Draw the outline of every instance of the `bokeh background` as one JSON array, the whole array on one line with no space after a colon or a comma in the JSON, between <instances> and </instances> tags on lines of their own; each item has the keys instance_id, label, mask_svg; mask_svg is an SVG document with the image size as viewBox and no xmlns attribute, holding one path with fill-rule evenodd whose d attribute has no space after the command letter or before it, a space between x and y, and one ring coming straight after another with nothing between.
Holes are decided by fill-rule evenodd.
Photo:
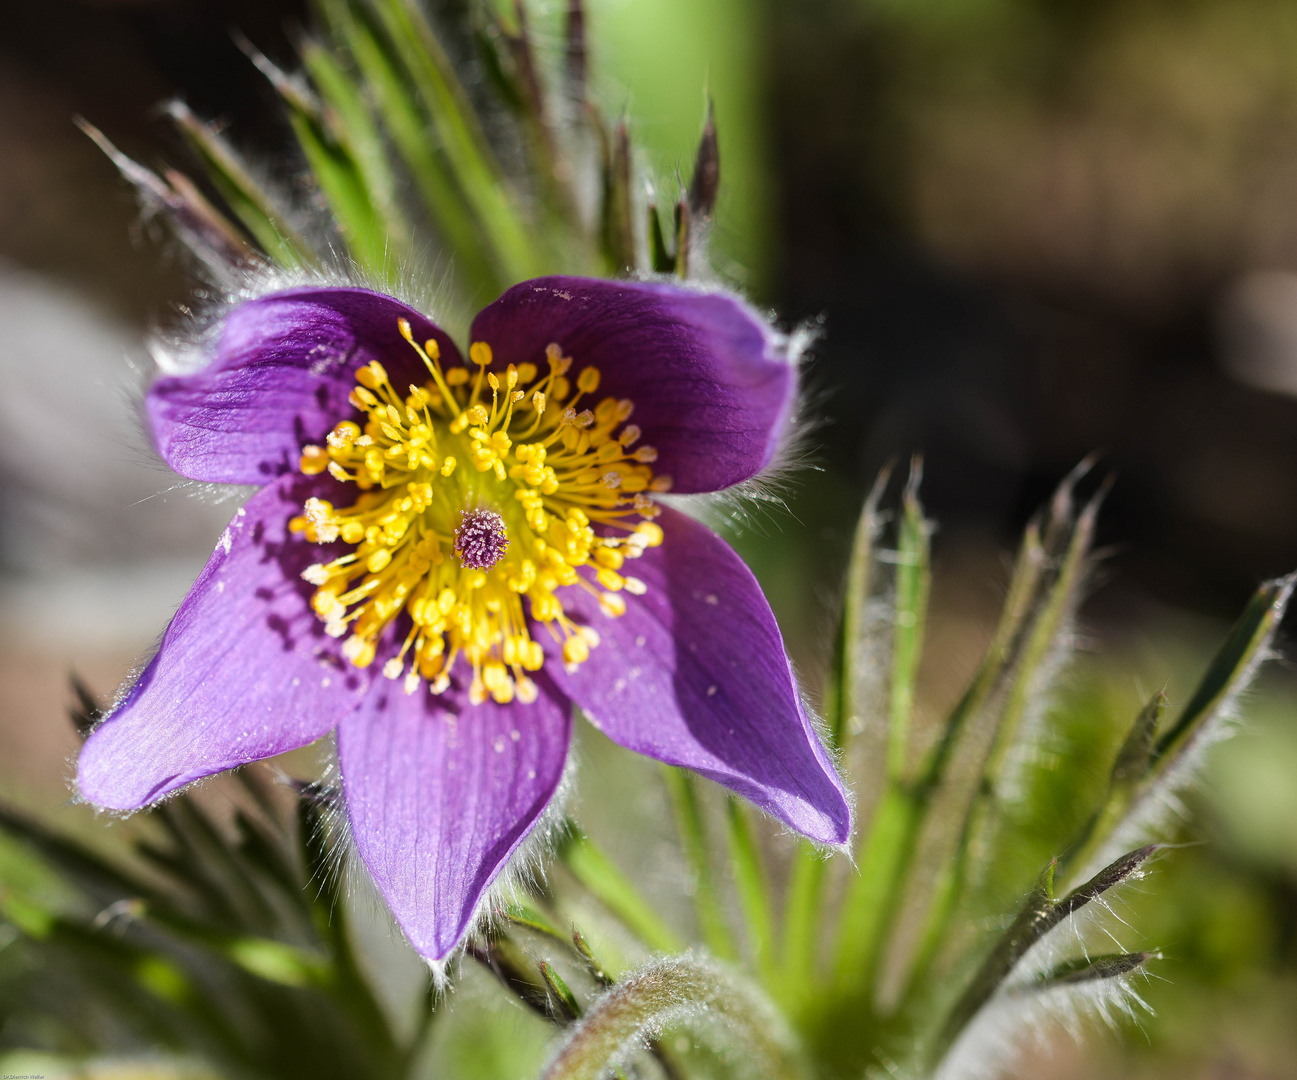
<instances>
[{"instance_id":1,"label":"bokeh background","mask_svg":"<svg viewBox=\"0 0 1297 1080\"><path fill-rule=\"evenodd\" d=\"M725 182L715 240L717 267L790 325L809 320L820 331L809 376L824 420L811 435L815 465L789 488L787 512L768 511L736 538L764 580L797 658L812 683L831 627L832 600L860 497L884 462L924 453L926 507L940 525L924 708L938 713L984 646L1018 529L1066 471L1093 449L1117 479L1099 537L1110 553L1084 618L1088 655L1075 686L1123 703L1164 682L1182 701L1188 675L1259 580L1297 567L1297 4L1275 0L589 0L596 82L609 109L628 108L664 191L690 166L708 86L716 102ZM199 570L232 507L178 484L149 454L136 414L147 332L193 298L183 262L71 118L82 114L145 163L190 162L156 106L176 94L290 178L294 167L272 92L230 40L235 27L284 63L309 17L303 3L271 0L2 0L0 11L0 780L5 798L83 828L64 805L75 738L65 718L71 670L106 695L126 677ZM1146 994L1155 1012L1083 1044L1049 1032L1022 1075L1297 1077L1297 689L1281 666L1254 696L1249 733L1220 750L1193 807L1202 844L1162 864L1155 887L1176 899L1153 916L1136 897L1129 917L1167 954ZM544 0L531 5L542 28L564 5Z\"/></svg>"}]
</instances>

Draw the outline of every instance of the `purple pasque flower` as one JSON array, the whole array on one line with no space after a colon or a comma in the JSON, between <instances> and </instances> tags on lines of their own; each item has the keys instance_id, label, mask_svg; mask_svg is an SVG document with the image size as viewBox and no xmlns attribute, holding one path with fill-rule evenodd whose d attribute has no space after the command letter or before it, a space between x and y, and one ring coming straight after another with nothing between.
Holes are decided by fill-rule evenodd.
<instances>
[{"instance_id":1,"label":"purple pasque flower","mask_svg":"<svg viewBox=\"0 0 1297 1080\"><path fill-rule=\"evenodd\" d=\"M299 747L336 730L343 794L358 852L416 950L432 961L450 954L471 923L486 891L554 798L568 755L574 704L618 744L720 781L817 843L843 844L852 826L847 796L803 708L774 617L749 569L713 531L653 500L656 492L716 492L754 476L770 463L794 402L796 377L783 340L738 298L669 285L551 277L514 286L475 318L467 364L442 330L399 300L359 288L300 287L243 303L228 312L204 370L156 380L146 400L156 446L175 471L191 479L261 487L236 514L141 676L84 745L77 774L81 796L98 806L130 811L204 776Z\"/></svg>"}]
</instances>

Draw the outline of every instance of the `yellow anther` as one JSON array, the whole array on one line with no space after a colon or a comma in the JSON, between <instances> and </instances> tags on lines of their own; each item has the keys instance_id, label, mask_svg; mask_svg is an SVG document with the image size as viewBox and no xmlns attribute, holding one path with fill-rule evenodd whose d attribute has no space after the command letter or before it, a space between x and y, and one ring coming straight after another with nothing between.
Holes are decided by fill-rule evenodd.
<instances>
[{"instance_id":1,"label":"yellow anther","mask_svg":"<svg viewBox=\"0 0 1297 1080\"><path fill-rule=\"evenodd\" d=\"M375 646L373 642L354 635L344 642L341 650L343 655L357 667L363 668L368 666L374 660Z\"/></svg>"},{"instance_id":2,"label":"yellow anther","mask_svg":"<svg viewBox=\"0 0 1297 1080\"><path fill-rule=\"evenodd\" d=\"M654 522L644 521L637 525L631 541L639 543L646 547L655 547L660 546L663 540L663 533L661 527Z\"/></svg>"},{"instance_id":3,"label":"yellow anther","mask_svg":"<svg viewBox=\"0 0 1297 1080\"><path fill-rule=\"evenodd\" d=\"M325 471L330 463L327 452L323 448L313 445L308 445L303 448L299 464L300 471L305 475L317 475Z\"/></svg>"},{"instance_id":4,"label":"yellow anther","mask_svg":"<svg viewBox=\"0 0 1297 1080\"><path fill-rule=\"evenodd\" d=\"M600 547L594 553L595 562L614 571L620 569L624 560L622 553L614 548Z\"/></svg>"},{"instance_id":5,"label":"yellow anther","mask_svg":"<svg viewBox=\"0 0 1297 1080\"><path fill-rule=\"evenodd\" d=\"M377 361L372 361L367 365L363 366L356 371L355 376L357 382L372 391L387 383L387 373L381 364Z\"/></svg>"},{"instance_id":6,"label":"yellow anther","mask_svg":"<svg viewBox=\"0 0 1297 1080\"><path fill-rule=\"evenodd\" d=\"M350 447L361 434L360 426L349 420L338 424L329 435L326 440L330 448L337 450L344 450Z\"/></svg>"},{"instance_id":7,"label":"yellow anther","mask_svg":"<svg viewBox=\"0 0 1297 1080\"><path fill-rule=\"evenodd\" d=\"M662 530L650 520L660 512L645 492L669 489L669 480L653 475L654 449L626 450L641 437L635 426L619 427L631 413L631 402L608 397L581 409L579 395L594 394L602 384L598 368L586 367L567 381L573 362L556 343L545 351L549 369L541 378L534 362L490 370L494 355L486 342L472 343L469 365L442 370L436 340L415 346L409 322L400 321L401 334L424 360L430 380L397 393L384 366L375 360L356 370L350 401L364 416L337 424L324 445L303 446L298 465L307 476L325 472L357 487L352 504L339 508L312 498L289 527L310 542L352 544L350 552L309 566L302 575L315 589L310 603L330 636L343 641L343 656L360 667L374 663L376 644L403 613L410 615L409 637L382 666L385 677L401 681L405 692L445 693L461 660L466 667L470 701L535 701L537 684L523 673L542 669L546 652L527 629L541 622L560 637L563 663L580 664L599 643L597 630L572 623L564 590L577 585L596 594L603 616L618 617L627 611L626 595L644 592L641 580L622 576L623 564L662 542ZM486 504L500 513L516 547L486 571L463 565L456 539L464 510ZM514 423L514 407L529 399L534 410L524 425ZM457 461L466 459L472 468L457 470Z\"/></svg>"},{"instance_id":8,"label":"yellow anther","mask_svg":"<svg viewBox=\"0 0 1297 1080\"><path fill-rule=\"evenodd\" d=\"M428 339L424 344L424 350L428 357L435 361L440 359L440 347L438 342L434 339Z\"/></svg>"}]
</instances>

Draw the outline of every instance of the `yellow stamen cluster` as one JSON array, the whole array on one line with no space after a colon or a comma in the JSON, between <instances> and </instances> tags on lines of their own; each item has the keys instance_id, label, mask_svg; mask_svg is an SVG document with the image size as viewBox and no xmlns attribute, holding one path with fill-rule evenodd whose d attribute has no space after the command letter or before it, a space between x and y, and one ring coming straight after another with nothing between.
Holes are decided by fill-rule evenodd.
<instances>
[{"instance_id":1,"label":"yellow stamen cluster","mask_svg":"<svg viewBox=\"0 0 1297 1080\"><path fill-rule=\"evenodd\" d=\"M442 367L437 342L415 343L408 322L400 320L401 333L423 360L431 378L399 393L378 361L359 368L350 401L364 419L339 422L322 446L304 446L299 467L307 476L326 472L359 488L355 504L341 508L312 497L290 527L314 543L352 545L352 552L308 568L302 576L317 587L312 603L330 635L345 639L341 652L359 668L372 664L381 633L405 612L411 617L408 632L382 671L412 694L426 678L434 694L444 692L461 653L471 667L470 700L535 701L538 689L527 673L541 669L546 651L530 634L527 616L546 628L565 664L581 664L600 639L593 628L576 624L568 615L558 590L575 586L597 596L603 613L614 617L625 612L624 592L643 593L645 584L624 572L624 563L663 541L650 493L670 490L670 477L653 475L654 448L639 445L630 400L605 397L589 405L600 384L600 370L587 366L570 379L571 361L556 344L547 348L547 373L528 363L492 372L493 350L483 341L470 346L471 367ZM466 514L484 512L504 532L487 568L466 566L456 552L456 535Z\"/></svg>"}]
</instances>

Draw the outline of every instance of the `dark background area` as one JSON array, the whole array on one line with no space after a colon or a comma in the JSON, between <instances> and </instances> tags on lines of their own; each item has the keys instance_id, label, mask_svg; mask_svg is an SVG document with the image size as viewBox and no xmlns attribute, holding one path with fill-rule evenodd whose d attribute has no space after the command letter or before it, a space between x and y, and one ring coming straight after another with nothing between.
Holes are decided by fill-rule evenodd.
<instances>
[{"instance_id":1,"label":"dark background area","mask_svg":"<svg viewBox=\"0 0 1297 1080\"><path fill-rule=\"evenodd\" d=\"M914 14L841 0L748 6L763 25L763 68L756 73L777 207L777 252L756 291L788 319L822 318L813 382L827 392L819 458L840 478L861 491L885 459L925 453L927 505L949 536L975 529L1005 546L1069 467L1094 449L1117 478L1100 540L1122 546L1109 604L1143 597L1220 616L1232 612L1258 579L1290 569L1297 554L1297 400L1241 384L1222 366L1221 304L1251 270L1282 268L1297 251L1297 77L1269 72L1261 100L1246 108L1245 139L1217 107L1247 75L1252 38L1213 29L1210 13L1228 5L1123 3L916 4ZM285 142L272 95L228 36L236 25L273 55L288 57L305 5L231 0L116 3L57 0L40 4L5 3L0 50L0 258L65 279L141 327L188 295L182 268L149 235L127 190L69 118L83 113L141 160L189 162L154 107L179 93L201 114L226 118L244 146L274 150ZM1161 84L1155 59L1133 80L1101 58L1159 24L1190 67ZM1267 19L1290 22L1280 6L1240 3L1265 36Z\"/></svg>"}]
</instances>

